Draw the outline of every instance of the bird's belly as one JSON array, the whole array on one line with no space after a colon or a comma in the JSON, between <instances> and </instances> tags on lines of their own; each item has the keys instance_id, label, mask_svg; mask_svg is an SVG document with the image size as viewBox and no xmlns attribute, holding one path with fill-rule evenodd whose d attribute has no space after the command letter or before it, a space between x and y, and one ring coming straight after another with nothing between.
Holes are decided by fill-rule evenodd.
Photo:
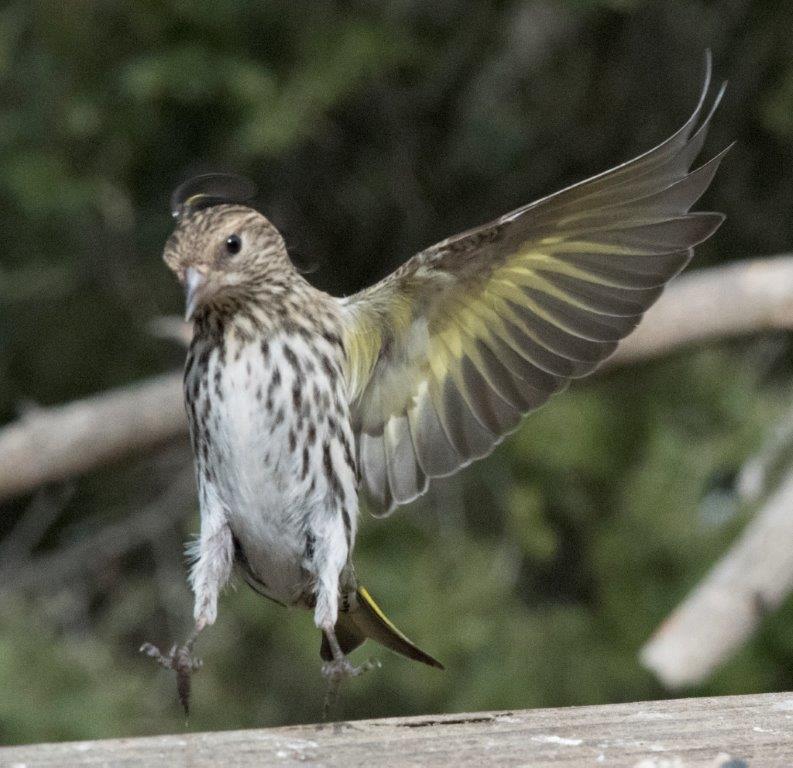
<instances>
[{"instance_id":1,"label":"bird's belly","mask_svg":"<svg viewBox=\"0 0 793 768\"><path fill-rule=\"evenodd\" d=\"M258 343L227 354L224 367L211 366L199 389L199 396L191 415L198 438L195 442L198 469L217 490L238 547L238 559L252 587L287 605L303 599L330 556L322 546L315 549L318 527L338 529L337 536L323 529L322 538L345 541L351 547L357 503L354 470L342 445L352 445L347 413L334 406L340 396L332 381L320 373L328 363L320 357L313 358L300 339L271 340L266 355ZM340 510L339 496L345 498L345 510Z\"/></svg>"},{"instance_id":2,"label":"bird's belly","mask_svg":"<svg viewBox=\"0 0 793 768\"><path fill-rule=\"evenodd\" d=\"M314 579L312 575L304 566L306 543L304 534L298 527L287 524L270 508L261 510L258 516L230 513L229 524L234 537L236 562L245 580L257 591L279 602L290 605L301 601L312 588Z\"/></svg>"},{"instance_id":3,"label":"bird's belly","mask_svg":"<svg viewBox=\"0 0 793 768\"><path fill-rule=\"evenodd\" d=\"M311 577L303 566L306 546L305 521L310 505L310 498L302 484L296 482L300 472L299 459L289 448L289 420L258 406L255 399L251 402L230 402L219 432L220 442L223 447L215 456L216 474L221 497L227 510L229 524L237 543L237 559L247 580L259 591L283 603L291 604L299 600L308 587Z\"/></svg>"}]
</instances>

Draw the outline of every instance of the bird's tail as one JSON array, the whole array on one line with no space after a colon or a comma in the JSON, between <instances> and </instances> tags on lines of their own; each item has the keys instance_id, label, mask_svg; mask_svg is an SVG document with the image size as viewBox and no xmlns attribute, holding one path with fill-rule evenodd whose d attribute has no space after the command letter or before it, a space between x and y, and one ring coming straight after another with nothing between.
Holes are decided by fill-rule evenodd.
<instances>
[{"instance_id":1,"label":"bird's tail","mask_svg":"<svg viewBox=\"0 0 793 768\"><path fill-rule=\"evenodd\" d=\"M357 648L368 638L401 655L439 669L445 669L441 663L419 648L402 633L386 616L365 588L359 586L348 611L340 613L335 628L336 637L343 652L347 654ZM332 654L327 638L323 635L320 653L324 660L332 660Z\"/></svg>"}]
</instances>

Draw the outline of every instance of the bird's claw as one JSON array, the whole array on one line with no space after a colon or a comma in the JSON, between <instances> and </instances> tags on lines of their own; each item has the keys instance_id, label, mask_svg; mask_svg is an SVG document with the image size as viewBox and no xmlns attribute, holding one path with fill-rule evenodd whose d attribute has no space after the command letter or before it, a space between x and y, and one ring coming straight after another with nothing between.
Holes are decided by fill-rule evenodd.
<instances>
[{"instance_id":1,"label":"bird's claw","mask_svg":"<svg viewBox=\"0 0 793 768\"><path fill-rule=\"evenodd\" d=\"M322 674L330 683L338 683L349 677L356 677L366 672L381 666L379 662L371 659L358 666L353 665L346 657L325 662L322 666Z\"/></svg>"},{"instance_id":2,"label":"bird's claw","mask_svg":"<svg viewBox=\"0 0 793 768\"><path fill-rule=\"evenodd\" d=\"M328 720L337 702L342 681L350 677L355 677L374 669L381 668L379 660L370 659L359 666L354 665L345 657L325 662L322 666L322 674L328 682L323 712L323 720Z\"/></svg>"},{"instance_id":3,"label":"bird's claw","mask_svg":"<svg viewBox=\"0 0 793 768\"><path fill-rule=\"evenodd\" d=\"M168 655L162 653L157 646L147 642L140 647L140 651L153 658L163 667L175 671L177 680L177 693L186 715L189 714L189 704L191 684L191 675L202 668L203 664L201 659L193 657L190 643L181 646L173 645Z\"/></svg>"},{"instance_id":4,"label":"bird's claw","mask_svg":"<svg viewBox=\"0 0 793 768\"><path fill-rule=\"evenodd\" d=\"M179 646L174 644L168 654L163 654L156 646L151 643L146 642L140 647L139 651L153 658L164 668L173 670L177 672L182 671L197 672L203 667L203 661L199 658L193 657L191 650L187 645Z\"/></svg>"}]
</instances>

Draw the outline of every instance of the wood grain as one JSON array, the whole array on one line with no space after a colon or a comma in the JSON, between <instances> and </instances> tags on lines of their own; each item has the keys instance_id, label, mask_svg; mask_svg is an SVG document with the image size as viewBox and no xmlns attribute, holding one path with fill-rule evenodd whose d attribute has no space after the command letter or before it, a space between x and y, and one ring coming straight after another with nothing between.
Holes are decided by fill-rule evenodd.
<instances>
[{"instance_id":1,"label":"wood grain","mask_svg":"<svg viewBox=\"0 0 793 768\"><path fill-rule=\"evenodd\" d=\"M715 768L770 768L793 765L793 693L708 698L598 706L388 719L271 729L202 733L101 741L37 745L0 749L1 768L66 768L72 766L99 768L183 768L289 766L397 766L522 766L562 768L576 766L630 766L634 768L687 768L694 765Z\"/></svg>"}]
</instances>

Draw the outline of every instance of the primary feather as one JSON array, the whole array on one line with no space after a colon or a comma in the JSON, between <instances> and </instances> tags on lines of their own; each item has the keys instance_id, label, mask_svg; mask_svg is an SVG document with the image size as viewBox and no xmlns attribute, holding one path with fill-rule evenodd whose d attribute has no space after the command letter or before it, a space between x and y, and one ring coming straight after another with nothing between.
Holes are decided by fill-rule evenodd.
<instances>
[{"instance_id":1,"label":"primary feather","mask_svg":"<svg viewBox=\"0 0 793 768\"><path fill-rule=\"evenodd\" d=\"M250 182L226 175L203 175L179 187L171 201L176 224L163 256L186 290L187 315L194 321L194 336L185 370L185 391L201 510L201 532L190 577L195 596L195 628L188 641L165 655L147 643L142 649L176 672L185 707L196 636L216 620L218 597L235 563L255 590L279 602L311 609L324 638L324 672L334 689L340 679L366 670L347 661L346 654L368 637L412 659L440 666L397 630L358 583L352 563L360 479L387 511L422 494L431 478L448 474L490 451L520 420L573 378L589 374L637 324L668 282L691 258L693 247L711 235L724 218L718 213L688 213L712 179L723 153L691 172L722 88L709 115L701 119L711 74L709 61L706 83L695 113L672 137L641 157L420 252L384 281L348 299L338 299L314 288L293 268L280 233L261 213L241 203L254 191Z\"/></svg>"},{"instance_id":2,"label":"primary feather","mask_svg":"<svg viewBox=\"0 0 793 768\"><path fill-rule=\"evenodd\" d=\"M698 106L684 125L667 140L639 157L420 252L378 284L343 300L347 383L360 470L365 486L386 513L426 492L429 479L446 475L485 455L530 412L573 379L591 373L635 327L671 278L686 266L696 246L712 235L724 219L722 213L688 212L709 185L726 150L695 170L689 171L704 142L708 125L725 89L722 85L704 121L702 115L710 83L710 59Z\"/></svg>"}]
</instances>

